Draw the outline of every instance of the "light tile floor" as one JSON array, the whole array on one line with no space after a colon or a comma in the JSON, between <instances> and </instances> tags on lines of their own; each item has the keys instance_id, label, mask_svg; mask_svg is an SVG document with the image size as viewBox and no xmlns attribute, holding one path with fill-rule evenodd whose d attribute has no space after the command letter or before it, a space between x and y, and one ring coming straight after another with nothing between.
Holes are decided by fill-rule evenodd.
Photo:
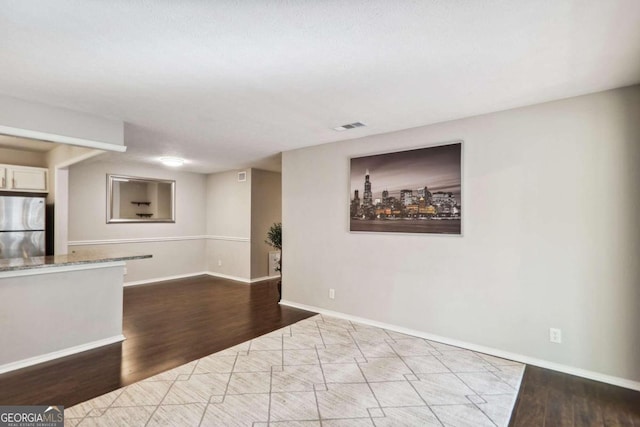
<instances>
[{"instance_id":1,"label":"light tile floor","mask_svg":"<svg viewBox=\"0 0 640 427\"><path fill-rule=\"evenodd\" d=\"M523 364L386 330L320 315L318 315L250 341L179 367L75 406L65 410L65 426L233 426L272 427L316 426L320 427L365 426L507 426L524 369Z\"/></svg>"}]
</instances>

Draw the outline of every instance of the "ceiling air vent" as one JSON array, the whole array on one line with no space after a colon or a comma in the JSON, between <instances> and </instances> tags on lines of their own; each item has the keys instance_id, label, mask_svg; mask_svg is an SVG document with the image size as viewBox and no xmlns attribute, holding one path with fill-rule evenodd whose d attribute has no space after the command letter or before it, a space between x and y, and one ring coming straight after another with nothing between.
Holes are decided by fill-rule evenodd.
<instances>
[{"instance_id":1,"label":"ceiling air vent","mask_svg":"<svg viewBox=\"0 0 640 427\"><path fill-rule=\"evenodd\" d=\"M354 123L347 124L333 128L334 130L339 131L343 131L356 128L367 126L364 123L360 122L352 122Z\"/></svg>"}]
</instances>

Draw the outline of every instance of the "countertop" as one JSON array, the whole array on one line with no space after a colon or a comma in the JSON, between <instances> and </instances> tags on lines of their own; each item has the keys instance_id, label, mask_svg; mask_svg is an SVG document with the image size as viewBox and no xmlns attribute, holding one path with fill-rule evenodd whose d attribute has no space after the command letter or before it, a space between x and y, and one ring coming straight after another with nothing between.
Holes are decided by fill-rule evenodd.
<instances>
[{"instance_id":1,"label":"countertop","mask_svg":"<svg viewBox=\"0 0 640 427\"><path fill-rule=\"evenodd\" d=\"M0 259L0 272L34 269L65 266L123 261L152 258L152 255L146 254L118 253L112 252L85 251L64 255L47 256L24 258Z\"/></svg>"}]
</instances>

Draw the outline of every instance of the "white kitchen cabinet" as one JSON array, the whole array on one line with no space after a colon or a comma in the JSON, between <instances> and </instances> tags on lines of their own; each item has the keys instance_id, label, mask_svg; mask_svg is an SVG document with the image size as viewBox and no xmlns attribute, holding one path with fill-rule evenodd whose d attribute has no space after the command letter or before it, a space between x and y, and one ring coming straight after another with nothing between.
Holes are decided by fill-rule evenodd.
<instances>
[{"instance_id":1,"label":"white kitchen cabinet","mask_svg":"<svg viewBox=\"0 0 640 427\"><path fill-rule=\"evenodd\" d=\"M2 190L7 191L32 192L48 192L47 180L48 170L44 168L20 166L6 165L0 165L0 182L3 183ZM1 179L4 176L4 180Z\"/></svg>"}]
</instances>

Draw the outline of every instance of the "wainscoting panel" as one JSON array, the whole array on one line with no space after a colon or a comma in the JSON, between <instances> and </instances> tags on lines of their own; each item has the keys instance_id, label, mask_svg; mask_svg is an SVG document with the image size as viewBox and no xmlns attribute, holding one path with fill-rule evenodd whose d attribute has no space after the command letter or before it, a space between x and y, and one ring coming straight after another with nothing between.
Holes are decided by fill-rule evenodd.
<instances>
[{"instance_id":1,"label":"wainscoting panel","mask_svg":"<svg viewBox=\"0 0 640 427\"><path fill-rule=\"evenodd\" d=\"M69 242L69 252L91 251L103 251L115 253L128 253L151 254L153 258L149 259L127 261L124 283L145 281L160 278L191 275L206 270L206 245L204 236L198 239L178 240L164 240L156 239L152 241L130 239L126 242L113 242L108 244L88 242L88 245L80 245L75 242Z\"/></svg>"},{"instance_id":2,"label":"wainscoting panel","mask_svg":"<svg viewBox=\"0 0 640 427\"><path fill-rule=\"evenodd\" d=\"M228 238L217 238L213 236L207 239L206 248L207 257L206 264L206 270L217 276L231 278L238 280L249 282L251 273L251 244L249 239L243 240L231 240Z\"/></svg>"}]
</instances>

